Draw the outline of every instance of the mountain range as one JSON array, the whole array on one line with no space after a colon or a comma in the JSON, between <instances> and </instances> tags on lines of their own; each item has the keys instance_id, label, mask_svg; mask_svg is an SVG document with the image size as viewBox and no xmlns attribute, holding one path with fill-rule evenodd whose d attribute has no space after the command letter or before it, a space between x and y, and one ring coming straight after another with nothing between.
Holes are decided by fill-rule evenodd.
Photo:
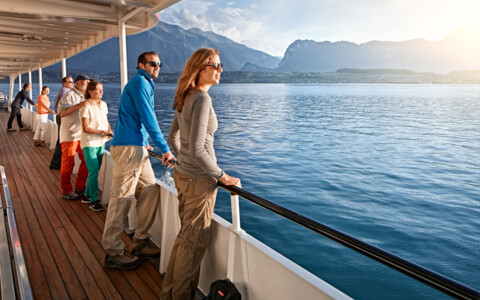
<instances>
[{"instance_id":1,"label":"mountain range","mask_svg":"<svg viewBox=\"0 0 480 300\"><path fill-rule=\"evenodd\" d=\"M235 42L223 36L210 32L204 32L197 28L185 30L178 26L160 22L157 26L145 32L127 37L127 71L134 71L137 66L137 56L146 51L156 51L163 63L162 72L172 73L181 71L186 61L193 52L202 47L218 48L225 71L236 71L241 69L245 64L249 63L268 68L274 68L279 64L280 59L260 51L249 48L244 45ZM84 51L68 59L67 66L70 70L78 70L101 73L119 72L119 43L118 38L113 38Z\"/></svg>"},{"instance_id":2,"label":"mountain range","mask_svg":"<svg viewBox=\"0 0 480 300\"><path fill-rule=\"evenodd\" d=\"M457 70L480 70L480 36L475 37L474 33L480 34L480 23L452 32L444 39L437 41L430 41L422 39L417 39L400 42L372 41L364 44L357 44L349 42L317 42L309 40L297 40L288 47L282 60L275 71L286 72L296 71L303 72L332 72L342 68L377 69L407 69L419 72L447 73Z\"/></svg>"},{"instance_id":3,"label":"mountain range","mask_svg":"<svg viewBox=\"0 0 480 300\"><path fill-rule=\"evenodd\" d=\"M158 52L163 63L162 72L169 73L180 72L189 56L196 50L203 47L211 47L219 50L225 71L289 72L334 72L340 69L407 69L420 72L446 73L457 70L480 70L480 42L476 39L472 39L472 31L478 30L480 23L454 31L444 39L437 41L418 39L400 42L374 41L362 44L357 44L345 41L340 42L297 40L288 47L282 60L261 51L255 50L212 32L206 32L195 28L186 30L178 26L161 22L152 29L139 34L127 37L128 72L136 69L136 58L138 54L152 49ZM118 38L113 38L67 59L67 69L74 71L86 71L96 73L110 73L119 72L119 59Z\"/></svg>"}]
</instances>

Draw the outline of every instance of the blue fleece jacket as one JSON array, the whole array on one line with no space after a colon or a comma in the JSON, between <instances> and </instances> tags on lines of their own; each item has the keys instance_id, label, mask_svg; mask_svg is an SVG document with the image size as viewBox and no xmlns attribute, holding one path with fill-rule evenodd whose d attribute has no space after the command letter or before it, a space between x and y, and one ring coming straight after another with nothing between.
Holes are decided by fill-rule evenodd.
<instances>
[{"instance_id":1,"label":"blue fleece jacket","mask_svg":"<svg viewBox=\"0 0 480 300\"><path fill-rule=\"evenodd\" d=\"M129 80L122 93L118 111L118 117L115 129L114 137L111 143L112 146L143 146L148 145L148 137L150 136L155 144L161 149L162 153L171 151L159 127L154 109L154 83L144 70L138 69L137 74Z\"/></svg>"}]
</instances>

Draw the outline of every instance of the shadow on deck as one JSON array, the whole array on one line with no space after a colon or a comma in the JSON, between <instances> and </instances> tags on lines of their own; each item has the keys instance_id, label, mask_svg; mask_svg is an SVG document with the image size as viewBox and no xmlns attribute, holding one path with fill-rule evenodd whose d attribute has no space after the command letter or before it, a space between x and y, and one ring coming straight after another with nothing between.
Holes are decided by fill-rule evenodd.
<instances>
[{"instance_id":1,"label":"shadow on deck","mask_svg":"<svg viewBox=\"0 0 480 300\"><path fill-rule=\"evenodd\" d=\"M104 269L103 264L105 255L101 243L106 212L93 212L85 203L63 200L60 185L60 171L48 169L53 152L46 147L34 147L33 142L33 134L32 130L11 132L6 131L9 114L1 109L0 114L0 165L4 166L15 214L34 299L156 299L160 297L163 278L151 262L146 261L136 270L124 271ZM131 239L124 233L123 240L130 250L132 244Z\"/></svg>"}]
</instances>

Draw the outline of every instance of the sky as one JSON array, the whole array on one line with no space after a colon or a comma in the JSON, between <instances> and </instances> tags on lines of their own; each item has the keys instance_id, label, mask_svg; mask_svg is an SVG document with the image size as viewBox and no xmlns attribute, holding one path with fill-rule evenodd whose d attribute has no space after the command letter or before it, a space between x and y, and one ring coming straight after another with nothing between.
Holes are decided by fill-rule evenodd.
<instances>
[{"instance_id":1,"label":"sky","mask_svg":"<svg viewBox=\"0 0 480 300\"><path fill-rule=\"evenodd\" d=\"M217 33L254 49L260 50L275 56L282 57L290 44L299 39L307 39L317 41L349 41L359 44L374 40L389 41L402 41L419 38L435 41L444 38L453 31L465 26L480 22L480 0L335 0L240 0L236 1L212 0L183 0L166 9L159 15L160 21L177 25L185 29L196 28Z\"/></svg>"}]
</instances>

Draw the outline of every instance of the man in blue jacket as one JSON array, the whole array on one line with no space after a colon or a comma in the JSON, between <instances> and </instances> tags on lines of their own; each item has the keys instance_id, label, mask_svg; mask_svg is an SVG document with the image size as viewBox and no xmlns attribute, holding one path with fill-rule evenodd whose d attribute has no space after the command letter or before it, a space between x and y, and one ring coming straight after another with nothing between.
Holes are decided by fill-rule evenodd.
<instances>
[{"instance_id":1,"label":"man in blue jacket","mask_svg":"<svg viewBox=\"0 0 480 300\"><path fill-rule=\"evenodd\" d=\"M28 129L24 127L22 122L21 115L21 108L24 101L25 100L27 100L31 105L36 106L38 106L29 98L27 93L29 92L31 88L31 84L29 83L25 83L22 90L20 91L19 91L11 105L11 114L9 120L8 119L7 130L9 132L16 131L16 129L12 128L12 123L15 117L17 117L17 121L20 131L28 130Z\"/></svg>"},{"instance_id":2,"label":"man in blue jacket","mask_svg":"<svg viewBox=\"0 0 480 300\"><path fill-rule=\"evenodd\" d=\"M159 190L151 164L148 157L148 151L153 149L148 143L149 136L162 152L162 164L164 165L174 157L159 127L154 109L154 84L152 79L157 78L162 64L156 52L145 52L138 57L137 74L128 82L123 91L119 106L117 123L110 150L112 158L115 164L113 174L110 198L102 241L103 247L106 251L105 268L130 269L138 267L141 261L139 258L153 258L158 257L160 249L151 246L148 242L148 232L153 223L159 201ZM136 204L137 221L132 254L127 251L121 237L123 230L123 219L132 202Z\"/></svg>"}]
</instances>

